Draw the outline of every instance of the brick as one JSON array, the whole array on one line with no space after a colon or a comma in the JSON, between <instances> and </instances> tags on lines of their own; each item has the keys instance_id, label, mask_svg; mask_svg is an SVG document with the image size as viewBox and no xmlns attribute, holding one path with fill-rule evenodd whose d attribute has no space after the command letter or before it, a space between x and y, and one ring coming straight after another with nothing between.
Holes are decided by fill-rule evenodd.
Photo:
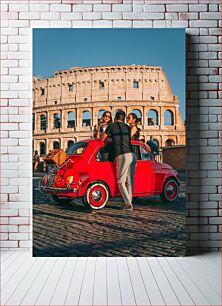
<instances>
[{"instance_id":1,"label":"brick","mask_svg":"<svg viewBox=\"0 0 222 306\"><path fill-rule=\"evenodd\" d=\"M89 11L87 12L92 11L92 5L90 4L78 4L73 6L73 11L84 12Z\"/></svg>"},{"instance_id":2,"label":"brick","mask_svg":"<svg viewBox=\"0 0 222 306\"><path fill-rule=\"evenodd\" d=\"M190 26L191 27L198 27L202 28L200 27L206 28L204 27L208 28L207 27L211 28L213 27L217 27L217 21L215 20L191 20L190 22L189 20Z\"/></svg>"},{"instance_id":3,"label":"brick","mask_svg":"<svg viewBox=\"0 0 222 306\"><path fill-rule=\"evenodd\" d=\"M18 33L18 28L16 27L14 28L2 28L1 31L1 35L17 35Z\"/></svg>"},{"instance_id":4,"label":"brick","mask_svg":"<svg viewBox=\"0 0 222 306\"><path fill-rule=\"evenodd\" d=\"M31 19L30 23L30 27L33 28L48 28L50 26L50 22L48 21L38 20L32 21Z\"/></svg>"},{"instance_id":5,"label":"brick","mask_svg":"<svg viewBox=\"0 0 222 306\"><path fill-rule=\"evenodd\" d=\"M123 19L141 19L139 20L146 19L155 20L160 19L164 19L164 14L162 13L144 13L128 12L123 12Z\"/></svg>"},{"instance_id":6,"label":"brick","mask_svg":"<svg viewBox=\"0 0 222 306\"><path fill-rule=\"evenodd\" d=\"M123 17L121 12L105 12L107 13L102 13L102 19L108 19L112 20L117 19L122 19Z\"/></svg>"},{"instance_id":7,"label":"brick","mask_svg":"<svg viewBox=\"0 0 222 306\"><path fill-rule=\"evenodd\" d=\"M9 240L28 240L28 234L26 233L10 233L9 236Z\"/></svg>"},{"instance_id":8,"label":"brick","mask_svg":"<svg viewBox=\"0 0 222 306\"><path fill-rule=\"evenodd\" d=\"M72 21L72 27L77 28L92 28L92 21L86 20L82 21ZM106 27L105 25L104 27Z\"/></svg>"},{"instance_id":9,"label":"brick","mask_svg":"<svg viewBox=\"0 0 222 306\"><path fill-rule=\"evenodd\" d=\"M41 3L42 4L31 3L30 5L29 3L29 8L31 12L33 11L37 12L41 12L45 11L45 12L49 11L49 4L45 4Z\"/></svg>"},{"instance_id":10,"label":"brick","mask_svg":"<svg viewBox=\"0 0 222 306\"><path fill-rule=\"evenodd\" d=\"M144 12L159 12L157 13L161 12L165 12L165 8L164 5L144 5Z\"/></svg>"},{"instance_id":11,"label":"brick","mask_svg":"<svg viewBox=\"0 0 222 306\"><path fill-rule=\"evenodd\" d=\"M214 12L201 12L200 15L200 19L210 20L208 19L220 20L221 18L221 14L219 11L218 13Z\"/></svg>"},{"instance_id":12,"label":"brick","mask_svg":"<svg viewBox=\"0 0 222 306\"><path fill-rule=\"evenodd\" d=\"M172 20L172 26L176 28L179 27L183 27L181 28L185 27L184 28L188 27L188 21L186 20Z\"/></svg>"},{"instance_id":13,"label":"brick","mask_svg":"<svg viewBox=\"0 0 222 306\"><path fill-rule=\"evenodd\" d=\"M4 217L10 217L14 216L14 217L18 216L18 210L6 209L1 209L1 216Z\"/></svg>"},{"instance_id":14,"label":"brick","mask_svg":"<svg viewBox=\"0 0 222 306\"><path fill-rule=\"evenodd\" d=\"M206 11L208 10L207 5L208 4L189 4L189 11L193 11L198 12Z\"/></svg>"},{"instance_id":15,"label":"brick","mask_svg":"<svg viewBox=\"0 0 222 306\"><path fill-rule=\"evenodd\" d=\"M86 12L88 13L83 13L83 19L94 20L96 20L101 19L102 15L102 13L100 12Z\"/></svg>"},{"instance_id":16,"label":"brick","mask_svg":"<svg viewBox=\"0 0 222 306\"><path fill-rule=\"evenodd\" d=\"M51 12L47 13L43 12L45 13L41 13L41 19L54 20L59 20L60 18L60 13L55 12Z\"/></svg>"},{"instance_id":17,"label":"brick","mask_svg":"<svg viewBox=\"0 0 222 306\"><path fill-rule=\"evenodd\" d=\"M209 66L212 67L221 67L221 60L209 60Z\"/></svg>"},{"instance_id":18,"label":"brick","mask_svg":"<svg viewBox=\"0 0 222 306\"><path fill-rule=\"evenodd\" d=\"M220 44L208 44L208 51L221 51L221 47Z\"/></svg>"},{"instance_id":19,"label":"brick","mask_svg":"<svg viewBox=\"0 0 222 306\"><path fill-rule=\"evenodd\" d=\"M179 13L179 19L186 20L194 19L198 19L198 13Z\"/></svg>"},{"instance_id":20,"label":"brick","mask_svg":"<svg viewBox=\"0 0 222 306\"><path fill-rule=\"evenodd\" d=\"M166 5L166 11L169 12L187 12L188 10L188 5L181 5L174 4L170 5Z\"/></svg>"},{"instance_id":21,"label":"brick","mask_svg":"<svg viewBox=\"0 0 222 306\"><path fill-rule=\"evenodd\" d=\"M177 20L179 17L178 18L178 13L165 13L165 19L173 20Z\"/></svg>"},{"instance_id":22,"label":"brick","mask_svg":"<svg viewBox=\"0 0 222 306\"><path fill-rule=\"evenodd\" d=\"M77 13L71 12L73 13L61 13L61 20L80 20L82 19L82 15L81 13Z\"/></svg>"},{"instance_id":23,"label":"brick","mask_svg":"<svg viewBox=\"0 0 222 306\"><path fill-rule=\"evenodd\" d=\"M22 12L24 13L19 13L19 19L40 19L40 13L38 12Z\"/></svg>"},{"instance_id":24,"label":"brick","mask_svg":"<svg viewBox=\"0 0 222 306\"><path fill-rule=\"evenodd\" d=\"M215 36L201 36L200 39L200 43L207 43L205 44L217 43L217 37Z\"/></svg>"},{"instance_id":25,"label":"brick","mask_svg":"<svg viewBox=\"0 0 222 306\"><path fill-rule=\"evenodd\" d=\"M71 28L72 24L72 22L70 21L50 21L50 27L57 28Z\"/></svg>"},{"instance_id":26,"label":"brick","mask_svg":"<svg viewBox=\"0 0 222 306\"><path fill-rule=\"evenodd\" d=\"M95 11L103 12L107 12L111 11L111 4L94 4L93 7L93 11L97 12Z\"/></svg>"},{"instance_id":27,"label":"brick","mask_svg":"<svg viewBox=\"0 0 222 306\"><path fill-rule=\"evenodd\" d=\"M153 26L156 28L164 28L171 27L172 25L171 20L156 20L153 22Z\"/></svg>"},{"instance_id":28,"label":"brick","mask_svg":"<svg viewBox=\"0 0 222 306\"><path fill-rule=\"evenodd\" d=\"M1 66L4 67L18 67L18 61L16 60L2 60L1 62Z\"/></svg>"},{"instance_id":29,"label":"brick","mask_svg":"<svg viewBox=\"0 0 222 306\"><path fill-rule=\"evenodd\" d=\"M17 248L18 246L18 241L1 241L1 248L14 248L12 247Z\"/></svg>"},{"instance_id":30,"label":"brick","mask_svg":"<svg viewBox=\"0 0 222 306\"><path fill-rule=\"evenodd\" d=\"M11 28L18 27L27 27L25 28L29 27L29 21L27 20L9 20L9 27L13 27ZM14 37L15 39L16 41L16 37ZM13 44L13 41L12 42Z\"/></svg>"},{"instance_id":31,"label":"brick","mask_svg":"<svg viewBox=\"0 0 222 306\"><path fill-rule=\"evenodd\" d=\"M123 28L132 27L132 21L126 20L114 20L113 23L113 27L118 27Z\"/></svg>"},{"instance_id":32,"label":"brick","mask_svg":"<svg viewBox=\"0 0 222 306\"><path fill-rule=\"evenodd\" d=\"M115 11L120 12L131 12L132 10L132 5L130 4L113 4L112 7L112 11L115 12Z\"/></svg>"},{"instance_id":33,"label":"brick","mask_svg":"<svg viewBox=\"0 0 222 306\"><path fill-rule=\"evenodd\" d=\"M61 12L66 12L71 11L71 5L67 4L51 4L50 7L50 11Z\"/></svg>"},{"instance_id":34,"label":"brick","mask_svg":"<svg viewBox=\"0 0 222 306\"><path fill-rule=\"evenodd\" d=\"M221 217L209 217L209 223L213 225L213 224L220 225L221 225Z\"/></svg>"},{"instance_id":35,"label":"brick","mask_svg":"<svg viewBox=\"0 0 222 306\"><path fill-rule=\"evenodd\" d=\"M93 21L93 27L96 28L101 28L99 27L104 28L112 28L112 21L110 20L95 20L97 21Z\"/></svg>"},{"instance_id":36,"label":"brick","mask_svg":"<svg viewBox=\"0 0 222 306\"><path fill-rule=\"evenodd\" d=\"M209 11L215 11L213 12L218 11L219 7L218 4L209 4Z\"/></svg>"},{"instance_id":37,"label":"brick","mask_svg":"<svg viewBox=\"0 0 222 306\"><path fill-rule=\"evenodd\" d=\"M31 230L29 226L19 226L19 232L24 233L31 233Z\"/></svg>"},{"instance_id":38,"label":"brick","mask_svg":"<svg viewBox=\"0 0 222 306\"><path fill-rule=\"evenodd\" d=\"M29 6L28 4L24 4L20 3L22 4L9 4L9 12L11 12L15 11L16 12L27 11L29 10Z\"/></svg>"},{"instance_id":39,"label":"brick","mask_svg":"<svg viewBox=\"0 0 222 306\"><path fill-rule=\"evenodd\" d=\"M143 5L139 4L135 4L134 6L133 4L133 11L138 12L142 12L143 10Z\"/></svg>"},{"instance_id":40,"label":"brick","mask_svg":"<svg viewBox=\"0 0 222 306\"><path fill-rule=\"evenodd\" d=\"M32 246L31 241L19 241L19 248L31 248Z\"/></svg>"}]
</instances>

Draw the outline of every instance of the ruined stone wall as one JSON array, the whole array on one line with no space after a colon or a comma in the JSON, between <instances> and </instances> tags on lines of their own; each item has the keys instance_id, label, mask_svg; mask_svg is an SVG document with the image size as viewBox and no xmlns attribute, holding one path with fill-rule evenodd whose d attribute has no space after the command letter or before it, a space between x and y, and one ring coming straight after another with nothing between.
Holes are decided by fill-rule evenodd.
<instances>
[{"instance_id":1,"label":"ruined stone wall","mask_svg":"<svg viewBox=\"0 0 222 306\"><path fill-rule=\"evenodd\" d=\"M43 80L37 78L33 78L33 113L35 114L34 144L34 150L39 150L40 143L45 142L47 152L53 148L53 142L57 140L62 148L66 148L70 140L79 140L92 137L92 131L93 127L97 122L100 110L110 110L114 118L116 110L121 109L128 113L136 110L141 116L141 139L148 140L151 135L157 140L160 146L165 146L166 141L170 139L176 144L185 144L185 129L178 108L178 97L174 96L169 85L167 78L161 67L139 66L131 65L133 66L114 66L110 67L74 68L67 70L55 72L54 77ZM173 121L171 125L164 125L164 114L167 110L172 112ZM74 112L75 127L68 127L68 112ZM47 130L41 129L40 118L44 113L47 117ZM150 110L156 111L156 120L153 121L153 126L148 120L148 114ZM54 127L54 114L59 114L61 121L61 125L58 129ZM84 112L88 112L90 122L89 126L84 126L82 121Z\"/></svg>"}]
</instances>

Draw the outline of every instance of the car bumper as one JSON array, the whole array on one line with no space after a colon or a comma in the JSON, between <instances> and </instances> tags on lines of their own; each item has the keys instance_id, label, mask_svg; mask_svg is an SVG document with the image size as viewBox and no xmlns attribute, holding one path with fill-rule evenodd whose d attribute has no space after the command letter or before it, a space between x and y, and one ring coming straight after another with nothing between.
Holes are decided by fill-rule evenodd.
<instances>
[{"instance_id":1,"label":"car bumper","mask_svg":"<svg viewBox=\"0 0 222 306\"><path fill-rule=\"evenodd\" d=\"M65 193L70 193L77 192L77 188L58 188L52 187L42 186L42 191L45 192L50 191L48 192L53 192L60 193L58 192Z\"/></svg>"}]
</instances>

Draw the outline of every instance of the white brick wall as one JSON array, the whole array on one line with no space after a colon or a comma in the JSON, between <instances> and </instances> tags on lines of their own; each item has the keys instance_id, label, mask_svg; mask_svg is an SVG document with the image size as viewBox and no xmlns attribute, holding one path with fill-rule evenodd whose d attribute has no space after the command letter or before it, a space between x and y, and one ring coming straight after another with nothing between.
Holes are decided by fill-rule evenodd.
<instances>
[{"instance_id":1,"label":"white brick wall","mask_svg":"<svg viewBox=\"0 0 222 306\"><path fill-rule=\"evenodd\" d=\"M24 1L1 1L1 8L1 46L2 50L1 67L1 139L1 203L1 248L31 248L31 194L30 190L31 182L31 127L30 116L32 103L31 98L31 28L40 27L90 27L128 27L186 27L187 39L187 177L187 223L188 239L187 244L189 253L201 250L213 250L221 248L221 212L220 208L221 192L220 133L221 123L221 90L220 86L222 73L221 64L221 34L220 27L221 9L220 0L177 0L75 0L71 1L61 0L40 1L36 0Z\"/></svg>"}]
</instances>

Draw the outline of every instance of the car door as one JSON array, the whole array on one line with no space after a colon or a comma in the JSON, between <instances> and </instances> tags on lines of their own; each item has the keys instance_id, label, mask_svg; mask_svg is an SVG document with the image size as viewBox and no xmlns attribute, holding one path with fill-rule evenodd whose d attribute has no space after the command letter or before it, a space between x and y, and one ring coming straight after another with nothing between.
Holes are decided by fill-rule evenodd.
<instances>
[{"instance_id":1,"label":"car door","mask_svg":"<svg viewBox=\"0 0 222 306\"><path fill-rule=\"evenodd\" d=\"M142 145L134 145L133 148L135 153L137 157L136 172L135 171L134 186L134 194L140 195L145 194L151 194L156 193L155 170L154 172L155 164L154 166L155 161L149 151Z\"/></svg>"},{"instance_id":2,"label":"car door","mask_svg":"<svg viewBox=\"0 0 222 306\"><path fill-rule=\"evenodd\" d=\"M114 155L113 146L112 148L112 143L107 143L97 152L94 164L92 176L92 180L100 180L106 183L108 186L110 190L112 197L115 196L118 191L116 180L115 172Z\"/></svg>"}]
</instances>

